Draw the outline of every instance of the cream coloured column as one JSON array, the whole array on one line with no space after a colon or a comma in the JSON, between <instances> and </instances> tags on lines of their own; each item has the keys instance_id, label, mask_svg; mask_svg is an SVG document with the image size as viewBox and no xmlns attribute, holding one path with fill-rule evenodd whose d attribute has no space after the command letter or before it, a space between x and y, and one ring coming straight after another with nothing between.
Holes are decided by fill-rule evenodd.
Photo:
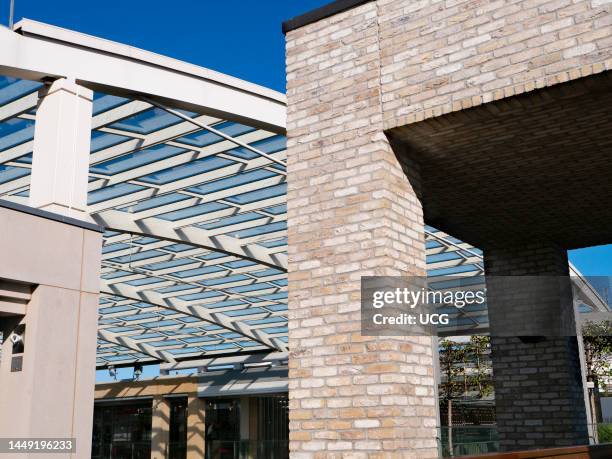
<instances>
[{"instance_id":1,"label":"cream coloured column","mask_svg":"<svg viewBox=\"0 0 612 459\"><path fill-rule=\"evenodd\" d=\"M187 459L200 459L204 458L205 448L205 401L197 396L197 394L193 394L188 397L187 441Z\"/></svg>"},{"instance_id":2,"label":"cream coloured column","mask_svg":"<svg viewBox=\"0 0 612 459\"><path fill-rule=\"evenodd\" d=\"M96 338L101 242L100 228L89 223L86 211L93 92L67 79L58 79L41 90L36 119L29 205L47 212L41 213L23 206L2 208L0 223L0 247L3 258L0 268L0 277L29 285L32 291L31 298L18 318L25 329L25 350L19 355L10 355L8 347L0 369L0 431L3 435L24 438L76 438L76 452L51 455L63 458L89 457L91 453L96 350ZM13 325L4 331L8 335L17 331Z\"/></svg>"},{"instance_id":3,"label":"cream coloured column","mask_svg":"<svg viewBox=\"0 0 612 459\"><path fill-rule=\"evenodd\" d=\"M89 457L92 436L93 406L95 379L96 338L101 235L96 226L75 220L63 221L63 217L47 213L41 215L33 209L2 203L0 207L0 249L3 261L0 265L0 278L29 286L32 293L23 311L9 322L2 320L0 324L6 337L16 333L24 337L24 347L20 350L12 349L10 338L3 345L0 367L0 433L5 437L28 438L76 438L76 453L53 453L50 457L66 459ZM35 455L19 454L25 459ZM20 322L25 331L16 326Z\"/></svg>"},{"instance_id":4,"label":"cream coloured column","mask_svg":"<svg viewBox=\"0 0 612 459\"><path fill-rule=\"evenodd\" d=\"M67 79L58 79L41 91L36 116L30 195L30 206L84 220L89 220L86 212L93 92Z\"/></svg>"}]
</instances>

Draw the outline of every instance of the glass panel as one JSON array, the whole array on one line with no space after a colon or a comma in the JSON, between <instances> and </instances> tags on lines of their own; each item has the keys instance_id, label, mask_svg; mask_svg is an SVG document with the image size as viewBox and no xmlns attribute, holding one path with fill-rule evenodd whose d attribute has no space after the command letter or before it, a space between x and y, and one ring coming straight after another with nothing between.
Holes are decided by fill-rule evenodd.
<instances>
[{"instance_id":1,"label":"glass panel","mask_svg":"<svg viewBox=\"0 0 612 459\"><path fill-rule=\"evenodd\" d=\"M29 175L30 170L26 168L17 167L0 165L0 184L4 183Z\"/></svg>"},{"instance_id":2,"label":"glass panel","mask_svg":"<svg viewBox=\"0 0 612 459\"><path fill-rule=\"evenodd\" d=\"M279 215L287 212L287 209L286 204L276 206L263 209L263 210L274 215Z\"/></svg>"},{"instance_id":3,"label":"glass panel","mask_svg":"<svg viewBox=\"0 0 612 459\"><path fill-rule=\"evenodd\" d=\"M0 106L11 102L37 90L43 85L38 82L26 80L21 80L5 76L0 76Z\"/></svg>"},{"instance_id":4,"label":"glass panel","mask_svg":"<svg viewBox=\"0 0 612 459\"><path fill-rule=\"evenodd\" d=\"M194 269L186 270L174 273L174 276L181 278L185 278L224 271L226 271L223 268L215 266L207 266L203 267Z\"/></svg>"},{"instance_id":5,"label":"glass panel","mask_svg":"<svg viewBox=\"0 0 612 459\"><path fill-rule=\"evenodd\" d=\"M115 185L114 185L97 190L88 194L88 204L90 205L98 203L107 200L130 194L141 190L145 188L143 186L127 183L120 183Z\"/></svg>"},{"instance_id":6,"label":"glass panel","mask_svg":"<svg viewBox=\"0 0 612 459\"><path fill-rule=\"evenodd\" d=\"M161 256L165 255L165 253L160 251L152 250L144 250L144 251L133 253L135 254L126 255L110 259L109 261L116 263L129 263L129 262L141 260L149 258Z\"/></svg>"},{"instance_id":7,"label":"glass panel","mask_svg":"<svg viewBox=\"0 0 612 459\"><path fill-rule=\"evenodd\" d=\"M286 137L278 135L270 138L251 143L250 145L260 151L270 154L278 152L286 149ZM243 147L239 147L228 152L228 154L245 159L252 159L260 156L259 155Z\"/></svg>"},{"instance_id":8,"label":"glass panel","mask_svg":"<svg viewBox=\"0 0 612 459\"><path fill-rule=\"evenodd\" d=\"M90 152L96 152L103 149L116 145L130 139L129 137L94 130L91 135L91 139Z\"/></svg>"},{"instance_id":9,"label":"glass panel","mask_svg":"<svg viewBox=\"0 0 612 459\"><path fill-rule=\"evenodd\" d=\"M152 418L151 401L147 401L112 405L108 404L96 404L94 408L93 438L92 445L92 459L149 459L151 454L151 434Z\"/></svg>"},{"instance_id":10,"label":"glass panel","mask_svg":"<svg viewBox=\"0 0 612 459\"><path fill-rule=\"evenodd\" d=\"M188 191L205 195L206 194L220 191L234 187L250 183L277 175L276 173L262 169L259 169L251 172L243 173L226 178L210 182L194 187L189 188Z\"/></svg>"},{"instance_id":11,"label":"glass panel","mask_svg":"<svg viewBox=\"0 0 612 459\"><path fill-rule=\"evenodd\" d=\"M276 186L261 189L251 192L242 194L227 198L227 201L238 204L249 204L249 203L274 197L279 196L286 194L286 184L284 183Z\"/></svg>"},{"instance_id":12,"label":"glass panel","mask_svg":"<svg viewBox=\"0 0 612 459\"><path fill-rule=\"evenodd\" d=\"M34 121L16 118L12 118L0 123L0 151L8 149L26 142L32 140L34 135Z\"/></svg>"},{"instance_id":13,"label":"glass panel","mask_svg":"<svg viewBox=\"0 0 612 459\"><path fill-rule=\"evenodd\" d=\"M287 226L286 222L282 221L283 222L278 222L260 226L236 232L229 233L231 236L239 238L247 238L260 235L286 230Z\"/></svg>"},{"instance_id":14,"label":"glass panel","mask_svg":"<svg viewBox=\"0 0 612 459\"><path fill-rule=\"evenodd\" d=\"M263 218L265 217L255 212L247 212L230 217L216 220L211 223L204 223L197 226L207 229L214 229L245 222Z\"/></svg>"},{"instance_id":15,"label":"glass panel","mask_svg":"<svg viewBox=\"0 0 612 459\"><path fill-rule=\"evenodd\" d=\"M204 204L190 207L171 212L165 214L159 215L159 218L166 220L173 221L181 220L187 218L209 213L229 208L230 206L223 204L215 202L211 202Z\"/></svg>"},{"instance_id":16,"label":"glass panel","mask_svg":"<svg viewBox=\"0 0 612 459\"><path fill-rule=\"evenodd\" d=\"M166 112L158 108L152 108L119 121L109 126L112 128L145 135L183 121L181 118ZM187 112L183 112L189 116L194 114Z\"/></svg>"},{"instance_id":17,"label":"glass panel","mask_svg":"<svg viewBox=\"0 0 612 459\"><path fill-rule=\"evenodd\" d=\"M112 159L96 165L90 168L91 173L108 174L116 174L164 159L180 154L186 150L162 144Z\"/></svg>"},{"instance_id":18,"label":"glass panel","mask_svg":"<svg viewBox=\"0 0 612 459\"><path fill-rule=\"evenodd\" d=\"M166 169L140 178L140 181L147 183L151 183L161 185L174 181L216 170L235 163L234 162L223 158L215 157L207 157L178 166Z\"/></svg>"},{"instance_id":19,"label":"glass panel","mask_svg":"<svg viewBox=\"0 0 612 459\"><path fill-rule=\"evenodd\" d=\"M205 441L206 447L206 458L211 459L234 459L235 455L234 446L240 439L240 401L237 399L217 399L208 401L207 400L205 417L206 433Z\"/></svg>"},{"instance_id":20,"label":"glass panel","mask_svg":"<svg viewBox=\"0 0 612 459\"><path fill-rule=\"evenodd\" d=\"M164 195L158 196L148 199L139 201L138 203L132 206L126 207L123 210L130 212L139 212L162 206L167 205L187 199L190 197L179 193L170 193Z\"/></svg>"},{"instance_id":21,"label":"glass panel","mask_svg":"<svg viewBox=\"0 0 612 459\"><path fill-rule=\"evenodd\" d=\"M28 154L16 159L15 161L16 163L27 164L32 164L32 153L28 153Z\"/></svg>"},{"instance_id":22,"label":"glass panel","mask_svg":"<svg viewBox=\"0 0 612 459\"><path fill-rule=\"evenodd\" d=\"M170 431L168 449L168 459L185 459L187 456L187 397L174 397L167 399L170 403Z\"/></svg>"},{"instance_id":23,"label":"glass panel","mask_svg":"<svg viewBox=\"0 0 612 459\"><path fill-rule=\"evenodd\" d=\"M203 147L224 140L222 137L206 130L202 130L177 139L177 141L199 147ZM211 127L232 137L236 137L255 130L255 128L237 123L229 122L223 122Z\"/></svg>"},{"instance_id":24,"label":"glass panel","mask_svg":"<svg viewBox=\"0 0 612 459\"><path fill-rule=\"evenodd\" d=\"M96 92L94 93L93 110L93 114L94 116L98 114L109 110L115 108L128 102L130 100L120 97L111 95L107 95L100 93Z\"/></svg>"}]
</instances>

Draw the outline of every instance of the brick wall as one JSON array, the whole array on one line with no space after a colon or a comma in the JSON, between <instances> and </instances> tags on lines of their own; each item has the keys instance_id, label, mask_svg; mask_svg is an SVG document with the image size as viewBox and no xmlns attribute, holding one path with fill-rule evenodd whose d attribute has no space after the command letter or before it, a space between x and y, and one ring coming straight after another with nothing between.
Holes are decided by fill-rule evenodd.
<instances>
[{"instance_id":1,"label":"brick wall","mask_svg":"<svg viewBox=\"0 0 612 459\"><path fill-rule=\"evenodd\" d=\"M290 405L291 453L294 458L329 457L396 457L392 451L403 451L402 457L435 457L435 402L430 340L424 339L376 339L359 336L359 282L361 275L424 274L425 262L422 208L419 199L419 170L409 164L399 164L382 131L391 128L605 70L611 68L612 28L610 24L611 1L533 0L375 0L287 33L289 287Z\"/></svg>"},{"instance_id":2,"label":"brick wall","mask_svg":"<svg viewBox=\"0 0 612 459\"><path fill-rule=\"evenodd\" d=\"M378 84L379 73L378 32L375 3L371 3L288 34L287 55L288 85L288 210L289 248L290 446L292 458L346 457L357 458L397 457L398 451L406 451L402 457L427 458L436 456L436 413L431 338L361 337L360 332L360 277L364 275L424 275L425 255L422 209L382 131L381 99Z\"/></svg>"},{"instance_id":3,"label":"brick wall","mask_svg":"<svg viewBox=\"0 0 612 459\"><path fill-rule=\"evenodd\" d=\"M535 304L525 297L525 283L521 282L509 291L495 291L498 278L489 277L487 282L489 317L492 333L491 344L496 404L496 415L501 451L588 444L587 422L578 346L576 337L545 338L539 341L532 341L506 336L500 330L516 330L519 321L525 321L528 327L538 322L546 321L554 325L559 318L569 319L575 331L571 289L547 289L556 276L568 276L567 251L548 243L533 243L518 247L489 248L484 251L485 267L488 276L543 276L539 284L547 290L547 294L540 294ZM538 333L524 333L530 336ZM512 298L504 298L508 293Z\"/></svg>"},{"instance_id":4,"label":"brick wall","mask_svg":"<svg viewBox=\"0 0 612 459\"><path fill-rule=\"evenodd\" d=\"M612 2L608 0L436 0L377 0L380 27L381 71L385 129L395 127L558 83L612 69Z\"/></svg>"},{"instance_id":5,"label":"brick wall","mask_svg":"<svg viewBox=\"0 0 612 459\"><path fill-rule=\"evenodd\" d=\"M588 444L587 423L576 338L547 339L541 342L525 343L518 338L492 337L491 341L496 401L496 416L501 450L506 451Z\"/></svg>"}]
</instances>

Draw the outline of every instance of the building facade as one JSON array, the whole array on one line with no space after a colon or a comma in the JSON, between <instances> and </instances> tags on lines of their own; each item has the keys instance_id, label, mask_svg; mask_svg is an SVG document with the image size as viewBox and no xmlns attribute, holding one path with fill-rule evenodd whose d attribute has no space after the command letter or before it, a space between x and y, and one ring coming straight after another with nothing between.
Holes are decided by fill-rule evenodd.
<instances>
[{"instance_id":1,"label":"building facade","mask_svg":"<svg viewBox=\"0 0 612 459\"><path fill-rule=\"evenodd\" d=\"M100 459L125 458L187 459L206 458L284 459L288 457L288 408L286 386L286 369L270 369L260 368L243 371L225 370L203 375L162 376L153 380L120 381L96 385L93 425L92 458Z\"/></svg>"},{"instance_id":2,"label":"building facade","mask_svg":"<svg viewBox=\"0 0 612 459\"><path fill-rule=\"evenodd\" d=\"M576 302L567 276L577 274L567 261L567 250L612 242L611 2L604 0L340 0L284 23L287 51L287 96L195 65L27 19L0 33L0 211L2 235L0 426L13 435L76 437L78 449L57 457L226 458L432 458L440 455L438 340L431 336L366 336L361 329L362 276L489 276L487 307L469 312L469 330L490 335L499 446L507 451L593 443L580 339L543 333L503 333L517 316L541 327L560 321L576 331ZM540 301L518 299L496 284L496 276L515 282L521 276L564 279ZM132 367L136 376L148 364L160 364L160 378L99 384L94 390L94 371ZM29 402L16 421L8 415L22 399ZM585 288L581 300L596 306L598 299ZM198 369L188 377L175 374L191 368ZM42 379L55 390L39 390Z\"/></svg>"},{"instance_id":3,"label":"building facade","mask_svg":"<svg viewBox=\"0 0 612 459\"><path fill-rule=\"evenodd\" d=\"M597 128L610 122L611 3L603 1L432 1L379 0L375 1L339 1L286 22L288 120L289 345L293 358L290 362L291 446L293 457L435 457L436 417L431 342L424 338L380 339L360 336L360 277L366 275L422 275L425 268L425 223L483 249L486 273L498 275L564 276L568 272L566 249L611 242L610 131ZM588 437L575 338L532 342L515 338L493 339L493 361L501 448L509 450L588 443ZM558 297L542 308L547 317L568 316L567 298ZM504 327L502 298L488 304L491 326ZM555 387L555 403L546 398L542 387ZM523 314L530 314L530 305L524 305Z\"/></svg>"}]
</instances>

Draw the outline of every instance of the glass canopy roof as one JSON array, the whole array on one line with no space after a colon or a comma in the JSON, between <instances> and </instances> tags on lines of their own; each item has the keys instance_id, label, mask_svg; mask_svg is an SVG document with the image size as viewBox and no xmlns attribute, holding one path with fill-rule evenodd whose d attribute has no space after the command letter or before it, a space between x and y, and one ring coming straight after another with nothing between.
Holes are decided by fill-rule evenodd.
<instances>
[{"instance_id":1,"label":"glass canopy roof","mask_svg":"<svg viewBox=\"0 0 612 459\"><path fill-rule=\"evenodd\" d=\"M94 97L88 202L90 213L109 230L104 233L99 317L98 366L155 360L164 360L270 349L286 350L287 334L287 311L285 169L274 162L240 145L244 144L282 161L285 157L285 137L273 133L227 120L185 111L179 113L235 139L236 143L145 102L96 93ZM38 83L0 76L0 198L27 204L29 188ZM160 222L161 230L125 231L125 224L113 225L115 221L153 225ZM185 233L189 229L194 237L168 237L168 233Z\"/></svg>"},{"instance_id":2,"label":"glass canopy roof","mask_svg":"<svg viewBox=\"0 0 612 459\"><path fill-rule=\"evenodd\" d=\"M286 172L282 164L286 157L286 142L284 136L235 122L185 111L174 114L143 101L96 93L93 105L88 201L90 214L107 229L103 238L97 358L98 367L142 362L165 361L264 350L288 350L286 253L287 249ZM37 93L42 84L0 76L0 198L26 204L28 200ZM435 229L426 228L428 276L481 276L484 271L481 252ZM457 317L458 323L478 333L488 329L486 308ZM223 135L200 127L206 124Z\"/></svg>"}]
</instances>

